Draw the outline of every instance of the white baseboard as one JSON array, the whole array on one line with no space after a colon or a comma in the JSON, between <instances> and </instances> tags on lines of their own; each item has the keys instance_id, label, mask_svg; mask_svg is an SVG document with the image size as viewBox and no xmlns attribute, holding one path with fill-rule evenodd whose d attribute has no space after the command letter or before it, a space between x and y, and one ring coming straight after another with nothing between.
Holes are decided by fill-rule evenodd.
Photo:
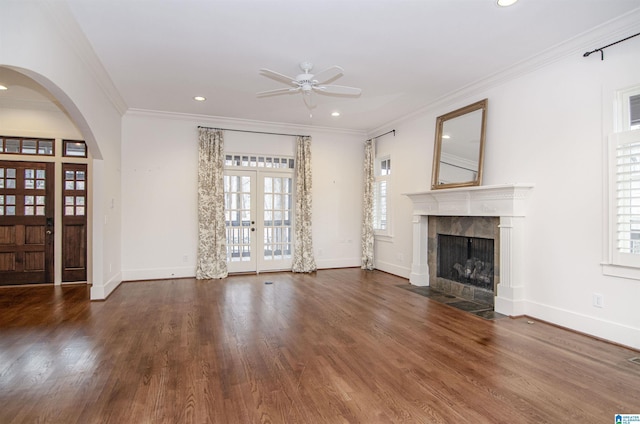
<instances>
[{"instance_id":1,"label":"white baseboard","mask_svg":"<svg viewBox=\"0 0 640 424\"><path fill-rule=\"evenodd\" d=\"M599 338L636 349L640 349L640 329L625 325L570 311L534 302L526 301L526 315L567 328Z\"/></svg>"},{"instance_id":2,"label":"white baseboard","mask_svg":"<svg viewBox=\"0 0 640 424\"><path fill-rule=\"evenodd\" d=\"M192 267L177 267L175 268L164 268L142 269L131 269L122 271L123 279L125 281L150 280L159 279L184 278L195 277L195 269Z\"/></svg>"},{"instance_id":3,"label":"white baseboard","mask_svg":"<svg viewBox=\"0 0 640 424\"><path fill-rule=\"evenodd\" d=\"M105 300L121 283L123 281L121 273L117 273L111 278L103 285L92 284L90 294L90 300Z\"/></svg>"},{"instance_id":4,"label":"white baseboard","mask_svg":"<svg viewBox=\"0 0 640 424\"><path fill-rule=\"evenodd\" d=\"M330 258L326 259L322 258L316 258L316 265L318 269L342 268L361 267L361 258Z\"/></svg>"},{"instance_id":5,"label":"white baseboard","mask_svg":"<svg viewBox=\"0 0 640 424\"><path fill-rule=\"evenodd\" d=\"M376 269L398 276L409 279L411 272L411 268L373 259L374 260L374 265Z\"/></svg>"}]
</instances>

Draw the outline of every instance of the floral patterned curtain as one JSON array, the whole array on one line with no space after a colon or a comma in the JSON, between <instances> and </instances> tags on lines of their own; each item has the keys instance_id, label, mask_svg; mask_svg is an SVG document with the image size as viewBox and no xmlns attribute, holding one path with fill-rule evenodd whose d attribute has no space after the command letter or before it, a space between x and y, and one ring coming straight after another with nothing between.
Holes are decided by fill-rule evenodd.
<instances>
[{"instance_id":1,"label":"floral patterned curtain","mask_svg":"<svg viewBox=\"0 0 640 424\"><path fill-rule=\"evenodd\" d=\"M374 234L373 219L374 183L375 177L374 173L375 159L375 140L368 140L365 145L364 172L364 187L363 210L363 215L361 239L362 250L361 269L374 270Z\"/></svg>"},{"instance_id":2,"label":"floral patterned curtain","mask_svg":"<svg viewBox=\"0 0 640 424\"><path fill-rule=\"evenodd\" d=\"M199 137L198 197L198 252L196 278L203 279L224 278L228 275L226 259L226 240L225 229L223 172L224 162L224 154L223 131L205 128L200 128Z\"/></svg>"},{"instance_id":3,"label":"floral patterned curtain","mask_svg":"<svg viewBox=\"0 0 640 424\"><path fill-rule=\"evenodd\" d=\"M295 168L296 192L296 200L295 205L296 221L294 233L294 251L292 267L292 272L312 272L317 269L314 257L312 239L312 184L311 161L311 137L297 136L297 142Z\"/></svg>"}]
</instances>

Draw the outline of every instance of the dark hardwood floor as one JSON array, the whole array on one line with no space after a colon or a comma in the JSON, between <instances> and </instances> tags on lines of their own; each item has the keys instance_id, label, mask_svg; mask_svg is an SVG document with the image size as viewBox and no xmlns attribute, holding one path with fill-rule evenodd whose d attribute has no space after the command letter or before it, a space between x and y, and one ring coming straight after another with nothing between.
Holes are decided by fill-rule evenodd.
<instances>
[{"instance_id":1,"label":"dark hardwood floor","mask_svg":"<svg viewBox=\"0 0 640 424\"><path fill-rule=\"evenodd\" d=\"M628 360L640 353L539 322L528 324L528 318L485 320L397 287L408 281L381 272L341 269L306 275L283 273L230 277L224 280L200 281L189 279L124 283L104 302L90 302L87 286L0 288L0 423L409 423L613 423L615 413L640 413L640 366Z\"/></svg>"}]
</instances>

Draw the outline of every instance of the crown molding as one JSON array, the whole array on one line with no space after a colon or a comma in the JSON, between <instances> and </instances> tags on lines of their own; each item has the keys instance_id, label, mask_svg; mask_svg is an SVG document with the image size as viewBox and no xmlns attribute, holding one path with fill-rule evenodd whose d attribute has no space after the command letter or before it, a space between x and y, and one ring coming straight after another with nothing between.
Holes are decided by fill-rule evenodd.
<instances>
[{"instance_id":1,"label":"crown molding","mask_svg":"<svg viewBox=\"0 0 640 424\"><path fill-rule=\"evenodd\" d=\"M315 133L320 132L355 136L366 137L366 132L361 130L355 130L294 124L254 120L216 116L197 114L191 114L131 108L127 110L124 116L136 116L197 122L200 126L227 127L232 129L280 132Z\"/></svg>"},{"instance_id":2,"label":"crown molding","mask_svg":"<svg viewBox=\"0 0 640 424\"><path fill-rule=\"evenodd\" d=\"M542 52L519 62L509 67L450 92L421 107L412 113L386 123L368 132L370 134L386 129L412 119L431 110L438 109L448 106L475 96L481 96L488 90L501 85L542 68L572 56L581 56L586 52L629 36L634 33L640 32L640 7L613 19L549 48ZM584 58L592 61L596 58Z\"/></svg>"},{"instance_id":3,"label":"crown molding","mask_svg":"<svg viewBox=\"0 0 640 424\"><path fill-rule=\"evenodd\" d=\"M54 22L65 42L72 47L77 56L86 66L94 80L111 103L121 116L127 111L128 107L126 103L107 72L73 15L66 1L60 0L43 0L42 4L48 15Z\"/></svg>"}]
</instances>

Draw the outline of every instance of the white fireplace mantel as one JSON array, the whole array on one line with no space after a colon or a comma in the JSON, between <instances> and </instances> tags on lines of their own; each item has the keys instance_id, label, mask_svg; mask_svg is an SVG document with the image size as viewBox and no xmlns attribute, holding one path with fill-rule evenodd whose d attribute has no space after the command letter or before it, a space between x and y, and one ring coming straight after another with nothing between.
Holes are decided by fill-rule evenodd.
<instances>
[{"instance_id":1,"label":"white fireplace mantel","mask_svg":"<svg viewBox=\"0 0 640 424\"><path fill-rule=\"evenodd\" d=\"M436 190L414 193L404 193L413 201L413 257L410 280L413 285L429 286L428 251L428 220L430 216L480 216L500 218L500 282L496 288L495 311L510 316L524 315L524 300L525 278L524 273L525 219L528 200L534 186L530 184L506 184L504 185L480 186Z\"/></svg>"}]
</instances>

